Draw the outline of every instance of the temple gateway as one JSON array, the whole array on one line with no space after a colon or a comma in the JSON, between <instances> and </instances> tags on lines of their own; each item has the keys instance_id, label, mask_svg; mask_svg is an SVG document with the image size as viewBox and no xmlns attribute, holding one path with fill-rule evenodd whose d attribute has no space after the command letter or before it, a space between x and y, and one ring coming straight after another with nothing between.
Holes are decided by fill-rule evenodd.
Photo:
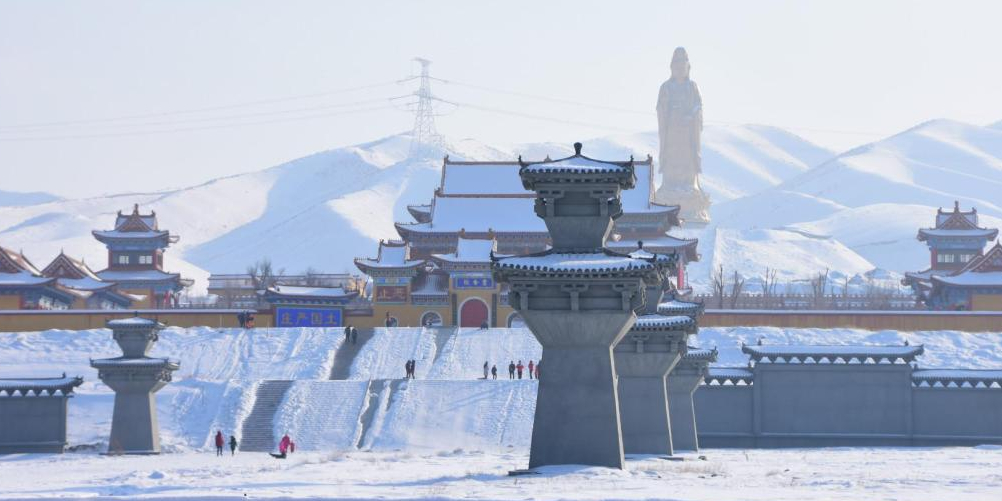
<instances>
[{"instance_id":1,"label":"temple gateway","mask_svg":"<svg viewBox=\"0 0 1002 501\"><path fill-rule=\"evenodd\" d=\"M445 156L439 184L428 203L407 206L414 221L394 224L401 239L381 241L374 257L356 258L355 265L372 279L371 299L374 318L387 325L412 326L508 327L522 325L522 319L508 304L509 291L506 285L496 283L490 272L490 255L517 255L545 251L552 242L546 226L532 211L536 194L521 185L518 161L489 162L457 161ZM652 158L632 162L637 186L622 193L622 216L615 221L606 246L618 252L631 252L641 248L652 253L678 255L678 261L672 276L680 295L690 292L686 280L686 264L698 260L697 239L676 238L668 231L680 225L679 207L657 203L653 200L654 175Z\"/></svg>"}]
</instances>

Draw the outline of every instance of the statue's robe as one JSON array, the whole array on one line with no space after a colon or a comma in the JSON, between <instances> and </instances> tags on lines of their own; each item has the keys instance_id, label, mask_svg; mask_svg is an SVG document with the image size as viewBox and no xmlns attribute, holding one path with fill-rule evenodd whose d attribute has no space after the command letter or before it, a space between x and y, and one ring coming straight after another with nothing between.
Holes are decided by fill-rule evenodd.
<instances>
[{"instance_id":1,"label":"statue's robe","mask_svg":"<svg viewBox=\"0 0 1002 501\"><path fill-rule=\"evenodd\" d=\"M700 190L698 176L701 171L700 148L700 137L702 126L702 106L701 97L695 82L687 78L683 80L670 79L662 84L656 108L658 117L660 150L659 157L659 164L662 177L662 189L683 191Z\"/></svg>"}]
</instances>

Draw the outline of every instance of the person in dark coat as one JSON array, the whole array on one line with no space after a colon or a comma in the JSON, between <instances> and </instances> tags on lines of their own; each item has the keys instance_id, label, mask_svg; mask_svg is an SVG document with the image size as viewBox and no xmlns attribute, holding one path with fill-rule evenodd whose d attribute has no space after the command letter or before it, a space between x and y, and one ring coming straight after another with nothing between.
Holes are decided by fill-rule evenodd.
<instances>
[{"instance_id":1,"label":"person in dark coat","mask_svg":"<svg viewBox=\"0 0 1002 501\"><path fill-rule=\"evenodd\" d=\"M520 359L516 367L518 379L522 379L525 366L523 364L521 360Z\"/></svg>"},{"instance_id":2,"label":"person in dark coat","mask_svg":"<svg viewBox=\"0 0 1002 501\"><path fill-rule=\"evenodd\" d=\"M345 344L349 343L351 339L351 335L352 327L351 325L347 325L344 329L345 340Z\"/></svg>"},{"instance_id":3,"label":"person in dark coat","mask_svg":"<svg viewBox=\"0 0 1002 501\"><path fill-rule=\"evenodd\" d=\"M388 311L385 316L385 321L384 323L386 328L393 327L393 320Z\"/></svg>"},{"instance_id":4,"label":"person in dark coat","mask_svg":"<svg viewBox=\"0 0 1002 501\"><path fill-rule=\"evenodd\" d=\"M229 441L229 445L231 452L231 456L235 455L235 451L237 448L238 444L237 440L235 436L231 435Z\"/></svg>"},{"instance_id":5,"label":"person in dark coat","mask_svg":"<svg viewBox=\"0 0 1002 501\"><path fill-rule=\"evenodd\" d=\"M509 376L510 379L515 379L515 371L516 367L514 363L514 361L510 361L508 368Z\"/></svg>"},{"instance_id":6,"label":"person in dark coat","mask_svg":"<svg viewBox=\"0 0 1002 501\"><path fill-rule=\"evenodd\" d=\"M496 365L492 365L491 368L492 379L493 378L495 381L497 378L497 369Z\"/></svg>"},{"instance_id":7,"label":"person in dark coat","mask_svg":"<svg viewBox=\"0 0 1002 501\"><path fill-rule=\"evenodd\" d=\"M409 379L411 374L411 362L412 361L408 360L405 363L405 379Z\"/></svg>"},{"instance_id":8,"label":"person in dark coat","mask_svg":"<svg viewBox=\"0 0 1002 501\"><path fill-rule=\"evenodd\" d=\"M352 345L357 344L358 334L358 329L352 325L351 330L351 341Z\"/></svg>"},{"instance_id":9,"label":"person in dark coat","mask_svg":"<svg viewBox=\"0 0 1002 501\"><path fill-rule=\"evenodd\" d=\"M224 438L221 430L217 430L217 433L214 440L216 448L217 456L222 456L223 454Z\"/></svg>"},{"instance_id":10,"label":"person in dark coat","mask_svg":"<svg viewBox=\"0 0 1002 501\"><path fill-rule=\"evenodd\" d=\"M488 379L489 369L489 364L486 360L483 365L483 369L484 379Z\"/></svg>"}]
</instances>

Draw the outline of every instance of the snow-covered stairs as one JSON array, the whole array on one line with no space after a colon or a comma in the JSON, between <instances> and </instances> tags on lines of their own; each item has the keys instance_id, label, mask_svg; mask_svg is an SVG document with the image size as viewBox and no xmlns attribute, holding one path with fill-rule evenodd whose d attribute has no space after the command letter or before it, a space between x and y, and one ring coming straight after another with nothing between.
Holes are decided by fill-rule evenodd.
<instances>
[{"instance_id":1,"label":"snow-covered stairs","mask_svg":"<svg viewBox=\"0 0 1002 501\"><path fill-rule=\"evenodd\" d=\"M274 435L274 417L293 381L287 380L263 380L259 385L255 394L255 402L251 412L242 425L242 435L239 447L241 451L266 452L275 450L277 441Z\"/></svg>"},{"instance_id":2,"label":"snow-covered stairs","mask_svg":"<svg viewBox=\"0 0 1002 501\"><path fill-rule=\"evenodd\" d=\"M359 331L357 343L343 343L336 351L329 379L334 380L345 380L349 379L352 366L356 357L365 345L374 336L374 329L359 329Z\"/></svg>"}]
</instances>

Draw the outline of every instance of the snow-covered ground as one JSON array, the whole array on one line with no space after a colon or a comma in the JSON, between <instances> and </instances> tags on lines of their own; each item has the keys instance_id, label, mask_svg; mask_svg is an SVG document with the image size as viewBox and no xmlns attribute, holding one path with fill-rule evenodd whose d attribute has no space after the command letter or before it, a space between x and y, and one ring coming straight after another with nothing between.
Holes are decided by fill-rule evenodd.
<instances>
[{"instance_id":1,"label":"snow-covered ground","mask_svg":"<svg viewBox=\"0 0 1002 501\"><path fill-rule=\"evenodd\" d=\"M544 468L541 475L509 477L507 471L525 467L529 458L524 450L490 453L473 449L433 452L359 452L295 453L286 460L276 460L262 453L246 453L218 458L210 451L142 457L119 457L88 454L0 456L0 497L7 499L58 497L137 499L403 499L413 500L482 499L598 500L653 499L705 501L757 500L782 501L826 500L996 501L1002 488L1002 448L985 446L973 448L863 448L756 450L703 449L705 461L689 455L684 461L667 461L651 457L629 458L626 471L570 466Z\"/></svg>"},{"instance_id":2,"label":"snow-covered ground","mask_svg":"<svg viewBox=\"0 0 1002 501\"><path fill-rule=\"evenodd\" d=\"M174 381L157 395L164 454L158 457L123 458L102 456L110 426L113 396L88 365L88 358L118 353L107 329L0 334L0 377L81 374L87 380L70 402L69 441L73 452L62 455L0 455L0 498L121 496L130 498L215 497L249 498L526 499L995 499L1002 486L1002 449L996 447L915 449L705 450L706 459L672 462L651 458L633 458L626 472L571 467L550 470L539 476L506 477L507 470L526 467L535 405L535 381L507 381L507 361L538 359L541 349L527 329L379 329L357 356L348 381L326 380L343 337L339 329L169 329L163 332L151 355L180 359L182 367ZM920 367L1002 368L1001 333L863 331L852 329L753 328L703 328L693 344L720 349L718 366L743 366L748 359L739 351L743 344L878 344L924 344L927 353L919 358ZM277 461L259 452L217 459L210 451L210 437L217 429L239 436L241 424L253 406L255 386L263 379L295 379L275 417L274 430L295 437L301 451L286 461ZM401 381L403 360L418 358L418 380ZM483 361L499 365L499 381L481 381ZM41 469L50 472L42 483L31 472Z\"/></svg>"}]
</instances>

